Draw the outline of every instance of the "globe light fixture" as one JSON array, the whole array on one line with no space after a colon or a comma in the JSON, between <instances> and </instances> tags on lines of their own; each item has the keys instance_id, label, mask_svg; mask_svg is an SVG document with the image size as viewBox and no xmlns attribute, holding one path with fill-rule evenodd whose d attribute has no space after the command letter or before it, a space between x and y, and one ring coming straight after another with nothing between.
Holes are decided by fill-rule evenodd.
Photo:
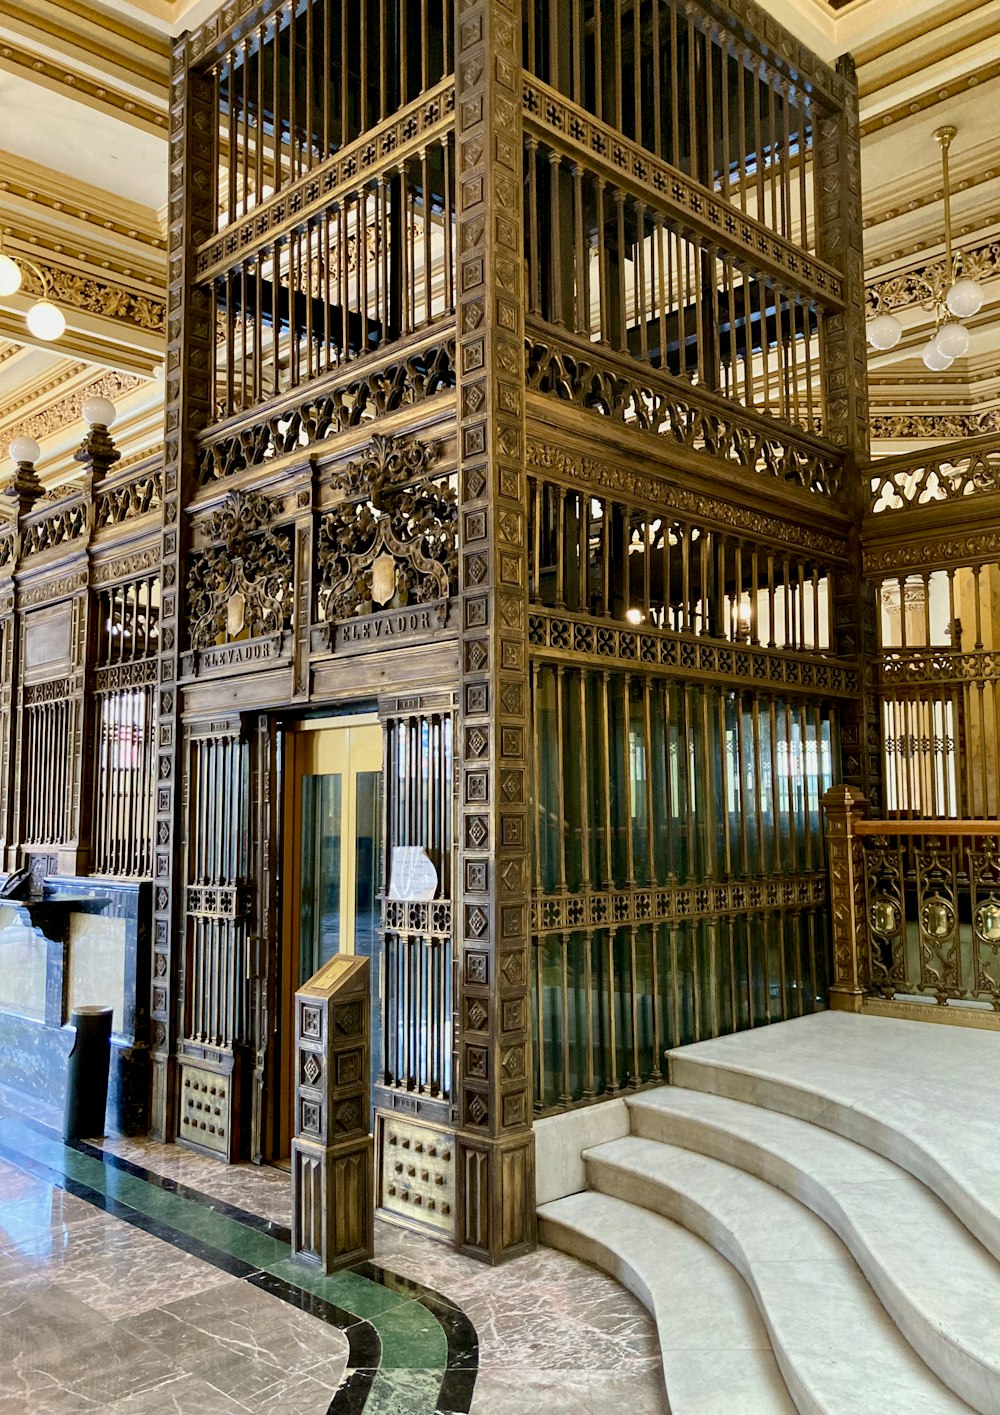
<instances>
[{"instance_id":1,"label":"globe light fixture","mask_svg":"<svg viewBox=\"0 0 1000 1415\"><path fill-rule=\"evenodd\" d=\"M957 322L948 322L939 328L933 340L936 350L943 356L949 359L961 358L967 351L970 343L970 335L965 326Z\"/></svg>"},{"instance_id":2,"label":"globe light fixture","mask_svg":"<svg viewBox=\"0 0 1000 1415\"><path fill-rule=\"evenodd\" d=\"M29 330L36 338L48 342L58 339L65 331L66 321L64 316L57 306L50 301L44 299L37 302L29 310L26 316L26 322Z\"/></svg>"},{"instance_id":3,"label":"globe light fixture","mask_svg":"<svg viewBox=\"0 0 1000 1415\"><path fill-rule=\"evenodd\" d=\"M66 327L66 320L61 310L49 299L50 279L44 270L23 256L13 257L4 252L0 241L0 298L9 297L22 289L25 270L32 272L41 288L41 296L28 310L25 317L28 329L35 338L48 343L61 337Z\"/></svg>"},{"instance_id":4,"label":"globe light fixture","mask_svg":"<svg viewBox=\"0 0 1000 1415\"><path fill-rule=\"evenodd\" d=\"M964 357L970 347L971 335L963 321L975 316L985 303L985 293L981 285L962 270L962 254L953 250L952 233L949 150L958 130L952 125L945 125L934 130L933 136L941 151L943 185L945 261L942 280L931 292L923 307L933 312L935 323L934 334L920 350L923 364L932 372L944 372L957 359ZM877 351L891 350L900 342L904 328L899 320L882 307L866 324L868 344Z\"/></svg>"},{"instance_id":5,"label":"globe light fixture","mask_svg":"<svg viewBox=\"0 0 1000 1415\"><path fill-rule=\"evenodd\" d=\"M102 427L108 430L113 424L116 417L116 409L114 403L103 397L94 396L84 399L82 406L82 415L85 422L91 427Z\"/></svg>"},{"instance_id":6,"label":"globe light fixture","mask_svg":"<svg viewBox=\"0 0 1000 1415\"><path fill-rule=\"evenodd\" d=\"M8 447L8 455L16 465L34 465L42 453L37 441L29 436L23 435L12 439Z\"/></svg>"},{"instance_id":7,"label":"globe light fixture","mask_svg":"<svg viewBox=\"0 0 1000 1415\"><path fill-rule=\"evenodd\" d=\"M953 363L955 359L941 353L934 339L930 339L922 348L921 355L924 364L930 371L939 372L947 370Z\"/></svg>"},{"instance_id":8,"label":"globe light fixture","mask_svg":"<svg viewBox=\"0 0 1000 1415\"><path fill-rule=\"evenodd\" d=\"M973 317L982 306L985 297L982 289L976 281L960 274L961 256L953 253L950 198L949 148L958 130L952 125L946 125L936 129L932 135L941 148L942 160L945 248L945 294L935 296L934 305L937 326L935 334L922 351L923 362L930 371L942 371L967 352L970 342L970 332L959 320Z\"/></svg>"},{"instance_id":9,"label":"globe light fixture","mask_svg":"<svg viewBox=\"0 0 1000 1415\"><path fill-rule=\"evenodd\" d=\"M0 251L0 297L11 295L19 289L22 282L22 272L17 263L10 257Z\"/></svg>"},{"instance_id":10,"label":"globe light fixture","mask_svg":"<svg viewBox=\"0 0 1000 1415\"><path fill-rule=\"evenodd\" d=\"M967 278L956 280L947 291L946 302L949 311L958 319L972 318L980 311L986 295L977 281Z\"/></svg>"},{"instance_id":11,"label":"globe light fixture","mask_svg":"<svg viewBox=\"0 0 1000 1415\"><path fill-rule=\"evenodd\" d=\"M902 325L899 320L890 314L881 314L868 321L866 327L866 333L868 341L874 348L880 351L890 350L896 346L900 341L903 331Z\"/></svg>"}]
</instances>

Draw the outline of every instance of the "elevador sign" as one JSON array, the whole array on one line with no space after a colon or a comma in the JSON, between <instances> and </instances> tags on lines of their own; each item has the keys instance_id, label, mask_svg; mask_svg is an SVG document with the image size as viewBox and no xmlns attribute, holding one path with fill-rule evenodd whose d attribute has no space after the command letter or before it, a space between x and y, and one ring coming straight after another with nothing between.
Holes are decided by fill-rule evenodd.
<instances>
[{"instance_id":1,"label":"elevador sign","mask_svg":"<svg viewBox=\"0 0 1000 1415\"><path fill-rule=\"evenodd\" d=\"M388 643L410 642L430 638L447 622L448 601L444 599L425 604L420 604L382 611L361 617L344 620L328 625L330 651L337 653L363 652Z\"/></svg>"}]
</instances>

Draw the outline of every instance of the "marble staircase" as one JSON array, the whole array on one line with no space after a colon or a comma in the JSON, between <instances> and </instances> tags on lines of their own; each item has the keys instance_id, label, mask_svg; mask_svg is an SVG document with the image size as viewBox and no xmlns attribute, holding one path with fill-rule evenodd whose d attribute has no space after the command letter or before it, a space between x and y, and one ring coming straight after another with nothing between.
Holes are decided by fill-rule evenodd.
<instances>
[{"instance_id":1,"label":"marble staircase","mask_svg":"<svg viewBox=\"0 0 1000 1415\"><path fill-rule=\"evenodd\" d=\"M668 1057L671 1085L619 1099L537 1127L539 1174L550 1176L539 1212L541 1239L606 1269L637 1294L657 1320L671 1415L766 1415L797 1410L805 1415L1000 1415L1000 1033L826 1012L814 1017L683 1048Z\"/></svg>"}]
</instances>

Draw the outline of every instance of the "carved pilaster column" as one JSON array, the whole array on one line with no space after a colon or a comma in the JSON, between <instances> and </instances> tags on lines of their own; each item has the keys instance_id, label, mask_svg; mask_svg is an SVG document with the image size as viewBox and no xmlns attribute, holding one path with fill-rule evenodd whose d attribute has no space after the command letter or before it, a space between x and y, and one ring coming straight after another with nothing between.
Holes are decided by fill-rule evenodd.
<instances>
[{"instance_id":1,"label":"carved pilaster column","mask_svg":"<svg viewBox=\"0 0 1000 1415\"><path fill-rule=\"evenodd\" d=\"M531 1094L528 886L528 723L523 291L522 145L520 108L521 10L519 0L456 0L456 49L459 437L461 514L462 684L458 741L460 841L456 946L459 964L457 1126L458 1248L492 1263L525 1251L534 1244L534 1172Z\"/></svg>"},{"instance_id":2,"label":"carved pilaster column","mask_svg":"<svg viewBox=\"0 0 1000 1415\"><path fill-rule=\"evenodd\" d=\"M848 786L835 786L825 792L822 802L825 813L831 913L833 970L830 989L830 1007L837 1010L860 1011L870 975L863 852L860 838L855 834L855 825L866 815L866 802Z\"/></svg>"},{"instance_id":3,"label":"carved pilaster column","mask_svg":"<svg viewBox=\"0 0 1000 1415\"><path fill-rule=\"evenodd\" d=\"M838 111L819 115L814 153L819 175L819 202L817 226L817 254L841 271L844 281L844 310L827 315L824 324L824 359L826 374L824 436L853 455L855 468L869 457L869 425L865 323L865 292L860 163L860 128L858 112L858 90L853 57L843 54L837 63L841 104Z\"/></svg>"},{"instance_id":4,"label":"carved pilaster column","mask_svg":"<svg viewBox=\"0 0 1000 1415\"><path fill-rule=\"evenodd\" d=\"M18 788L15 772L14 724L16 720L17 684L20 678L19 653L13 574L17 561L22 520L44 492L34 466L41 450L31 437L14 438L7 450L15 469L0 485L0 529L7 529L0 543L0 570L10 576L0 579L0 870L10 871L18 865L14 806Z\"/></svg>"},{"instance_id":5,"label":"carved pilaster column","mask_svg":"<svg viewBox=\"0 0 1000 1415\"><path fill-rule=\"evenodd\" d=\"M844 498L855 519L849 572L838 574L834 592L835 651L859 661L859 700L844 709L841 721L844 781L863 794L875 811L881 809L881 736L874 670L877 652L877 608L873 586L863 583L860 530L869 495L861 471L869 456L869 423L863 244L857 80L853 58L844 54L837 63L841 104L839 111L819 116L815 157L819 174L818 253L843 273L845 306L841 312L827 315L824 325L825 406L823 434L846 453Z\"/></svg>"},{"instance_id":6,"label":"carved pilaster column","mask_svg":"<svg viewBox=\"0 0 1000 1415\"><path fill-rule=\"evenodd\" d=\"M173 49L171 71L167 326L159 684L158 688L153 903L153 971L151 1005L152 1074L151 1124L155 1136L174 1139L173 1055L177 1032L176 991L180 946L174 944L180 917L182 879L176 863L180 856L180 738L177 681L182 632L182 567L186 558L187 527L181 510L190 494L195 458L194 437L210 421L212 402L213 326L210 292L193 281L193 250L212 233L215 208L214 138L216 121L210 75L188 71L187 40L181 37Z\"/></svg>"}]
</instances>

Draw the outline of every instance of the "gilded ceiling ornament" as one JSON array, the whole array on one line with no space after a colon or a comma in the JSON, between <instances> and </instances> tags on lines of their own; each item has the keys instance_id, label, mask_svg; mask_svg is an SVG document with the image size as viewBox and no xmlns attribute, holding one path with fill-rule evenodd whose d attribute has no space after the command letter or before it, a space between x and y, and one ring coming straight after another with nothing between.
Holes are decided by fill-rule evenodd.
<instances>
[{"instance_id":1,"label":"gilded ceiling ornament","mask_svg":"<svg viewBox=\"0 0 1000 1415\"><path fill-rule=\"evenodd\" d=\"M165 332L165 304L162 298L138 293L133 290L77 272L65 270L45 262L40 266L48 282L47 289L38 277L26 270L23 287L26 293L43 294L63 307L76 309L129 323L145 330L160 333Z\"/></svg>"},{"instance_id":2,"label":"gilded ceiling ornament","mask_svg":"<svg viewBox=\"0 0 1000 1415\"><path fill-rule=\"evenodd\" d=\"M19 436L30 436L40 441L47 437L79 422L81 401L90 397L104 397L114 402L125 394L148 384L148 380L127 373L111 372L101 376L18 423L4 430L4 436L9 440ZM66 381L64 375L54 386L59 386Z\"/></svg>"},{"instance_id":3,"label":"gilded ceiling ornament","mask_svg":"<svg viewBox=\"0 0 1000 1415\"><path fill-rule=\"evenodd\" d=\"M943 301L946 291L953 281L944 258L919 267L902 272L885 279L871 282L867 287L867 312L869 316L893 310L917 307L932 309ZM963 249L961 253L962 275L981 283L995 277L1000 270L1000 241L993 240L971 249Z\"/></svg>"},{"instance_id":4,"label":"gilded ceiling ornament","mask_svg":"<svg viewBox=\"0 0 1000 1415\"><path fill-rule=\"evenodd\" d=\"M429 469L437 454L429 445L376 434L360 458L349 463L340 479L346 499L320 521L317 556L320 572L319 615L327 623L383 609L447 599L457 578L457 503L454 489L445 481L432 479Z\"/></svg>"},{"instance_id":5,"label":"gilded ceiling ornament","mask_svg":"<svg viewBox=\"0 0 1000 1415\"><path fill-rule=\"evenodd\" d=\"M213 545L191 557L187 586L191 648L204 649L237 639L280 633L289 623L293 598L293 558L291 533L271 527L276 505L258 493L232 492L204 524L204 532Z\"/></svg>"}]
</instances>

